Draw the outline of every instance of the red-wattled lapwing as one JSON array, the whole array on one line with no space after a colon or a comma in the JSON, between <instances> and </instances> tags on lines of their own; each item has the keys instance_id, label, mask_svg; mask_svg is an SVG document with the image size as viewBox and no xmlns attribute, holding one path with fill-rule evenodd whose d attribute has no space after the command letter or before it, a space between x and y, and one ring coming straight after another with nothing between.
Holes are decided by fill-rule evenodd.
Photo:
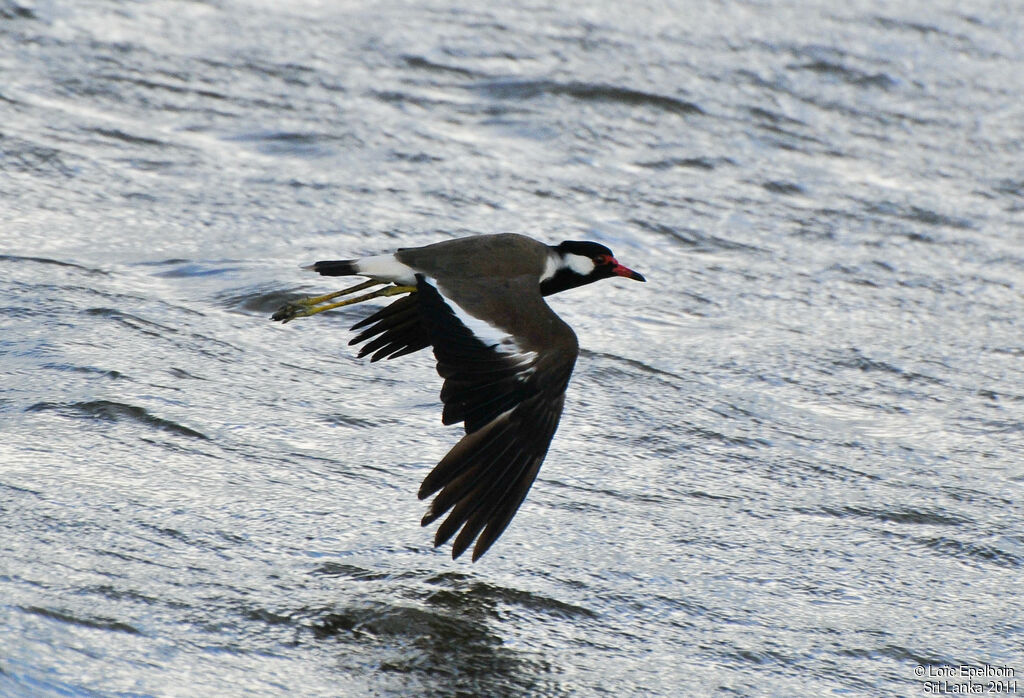
<instances>
[{"instance_id":1,"label":"red-wattled lapwing","mask_svg":"<svg viewBox=\"0 0 1024 698\"><path fill-rule=\"evenodd\" d=\"M476 538L472 560L484 554L509 524L534 481L558 425L566 388L579 351L576 335L548 306L542 297L616 275L645 282L644 276L621 265L608 248L598 243L569 241L552 247L522 235L504 234L469 237L354 260L317 262L308 268L327 276L361 275L370 280L345 290L288 304L272 316L284 322L379 296L408 294L354 325L353 330L365 328L350 344L364 343L358 356L372 354L371 361L400 356L432 346L442 384L443 424L464 423L466 434L422 481L420 500L437 493L421 523L426 526L451 510L435 534L435 548L461 529L453 543L452 558L458 558ZM383 284L389 285L358 297L336 302L332 299Z\"/></svg>"}]
</instances>

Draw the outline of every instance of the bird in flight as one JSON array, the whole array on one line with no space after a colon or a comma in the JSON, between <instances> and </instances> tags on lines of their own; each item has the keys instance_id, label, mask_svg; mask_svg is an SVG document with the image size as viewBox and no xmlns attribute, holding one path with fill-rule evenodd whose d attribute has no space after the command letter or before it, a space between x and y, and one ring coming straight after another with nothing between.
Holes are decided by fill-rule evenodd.
<instances>
[{"instance_id":1,"label":"bird in flight","mask_svg":"<svg viewBox=\"0 0 1024 698\"><path fill-rule=\"evenodd\" d=\"M448 514L435 533L434 546L441 546L457 533L451 551L454 560L475 541L471 560L478 560L505 530L529 491L549 448L563 409L564 394L579 351L576 334L547 304L543 297L617 275L643 282L645 277L619 263L608 248L595 242L569 241L551 246L517 233L466 237L380 255L340 261L319 261L306 268L326 276L364 276L369 280L338 292L288 303L271 317L282 322L382 296L402 296L351 327L361 331L349 344L362 344L358 357L371 356L371 361L391 359L432 346L442 383L443 424L463 423L466 434L424 479L418 494L421 500L437 493L421 523L425 526ZM340 301L334 299L375 287L374 291Z\"/></svg>"}]
</instances>

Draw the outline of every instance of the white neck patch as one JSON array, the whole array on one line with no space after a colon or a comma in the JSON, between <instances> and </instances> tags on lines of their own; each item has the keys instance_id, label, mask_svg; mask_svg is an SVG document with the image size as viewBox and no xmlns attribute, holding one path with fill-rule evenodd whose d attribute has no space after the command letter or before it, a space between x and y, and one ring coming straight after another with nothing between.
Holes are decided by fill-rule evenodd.
<instances>
[{"instance_id":1,"label":"white neck patch","mask_svg":"<svg viewBox=\"0 0 1024 698\"><path fill-rule=\"evenodd\" d=\"M561 256L553 252L548 255L548 257L540 281L543 282L553 278L561 266Z\"/></svg>"}]
</instances>

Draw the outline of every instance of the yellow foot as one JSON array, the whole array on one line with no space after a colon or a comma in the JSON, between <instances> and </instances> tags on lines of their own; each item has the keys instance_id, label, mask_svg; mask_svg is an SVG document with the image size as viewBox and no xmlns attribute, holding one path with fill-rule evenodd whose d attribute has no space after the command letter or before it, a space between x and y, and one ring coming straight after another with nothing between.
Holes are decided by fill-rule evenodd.
<instances>
[{"instance_id":1,"label":"yellow foot","mask_svg":"<svg viewBox=\"0 0 1024 698\"><path fill-rule=\"evenodd\" d=\"M327 302L335 298L363 290L379 284L380 283L371 279L349 288L332 293L315 297L308 297L291 302L283 306L272 315L272 320L281 321L285 323L297 317L307 316L307 311L314 306Z\"/></svg>"},{"instance_id":2,"label":"yellow foot","mask_svg":"<svg viewBox=\"0 0 1024 698\"><path fill-rule=\"evenodd\" d=\"M414 292L418 289L414 286L387 286L357 297L333 303L328 302L335 298L353 293L380 284L380 282L373 280L369 280L353 287L336 292L316 297L302 299L287 304L274 313L271 319L285 323L300 317L306 317L337 308L362 302L377 297L384 297Z\"/></svg>"}]
</instances>

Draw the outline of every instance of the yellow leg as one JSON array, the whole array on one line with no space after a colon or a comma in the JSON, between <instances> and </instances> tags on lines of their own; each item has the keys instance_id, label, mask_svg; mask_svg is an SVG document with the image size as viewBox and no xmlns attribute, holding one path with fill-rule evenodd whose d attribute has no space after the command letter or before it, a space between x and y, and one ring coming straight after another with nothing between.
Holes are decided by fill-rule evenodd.
<instances>
[{"instance_id":1,"label":"yellow leg","mask_svg":"<svg viewBox=\"0 0 1024 698\"><path fill-rule=\"evenodd\" d=\"M349 288L316 297L310 297L297 300L289 305L312 306L317 305L341 296L364 290L371 287L382 284L381 282L371 279Z\"/></svg>"},{"instance_id":2,"label":"yellow leg","mask_svg":"<svg viewBox=\"0 0 1024 698\"><path fill-rule=\"evenodd\" d=\"M272 320L279 320L286 323L295 318L311 316L329 310L362 302L377 297L384 297L414 292L418 289L414 286L387 286L357 297L333 303L323 303L339 296L348 294L381 283L372 280L345 290L313 298L307 298L285 305L272 316Z\"/></svg>"},{"instance_id":3,"label":"yellow leg","mask_svg":"<svg viewBox=\"0 0 1024 698\"><path fill-rule=\"evenodd\" d=\"M292 319L303 316L303 312L310 307L329 301L337 297L349 294L366 289L382 283L371 279L346 289L320 296L303 298L289 303L278 309L271 318L275 320L279 320L286 323Z\"/></svg>"}]
</instances>

